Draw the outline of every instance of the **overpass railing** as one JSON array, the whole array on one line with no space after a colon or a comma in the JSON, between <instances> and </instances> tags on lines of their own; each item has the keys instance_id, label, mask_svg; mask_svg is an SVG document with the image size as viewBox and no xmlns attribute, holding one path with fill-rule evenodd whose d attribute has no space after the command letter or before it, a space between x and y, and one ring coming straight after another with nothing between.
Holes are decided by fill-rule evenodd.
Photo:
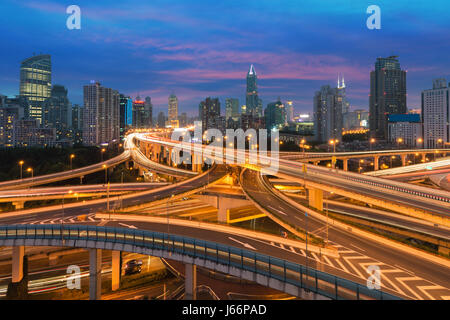
<instances>
[{"instance_id":1,"label":"overpass railing","mask_svg":"<svg viewBox=\"0 0 450 320\"><path fill-rule=\"evenodd\" d=\"M156 250L160 250L203 259L219 264L226 265L278 280L313 292L332 299L358 299L397 300L401 298L376 289L371 289L361 284L282 259L227 245L176 235L144 230L96 226L68 225L2 225L0 229L0 241L21 239L30 240L38 240L42 239L57 240L93 241L126 244Z\"/></svg>"}]
</instances>

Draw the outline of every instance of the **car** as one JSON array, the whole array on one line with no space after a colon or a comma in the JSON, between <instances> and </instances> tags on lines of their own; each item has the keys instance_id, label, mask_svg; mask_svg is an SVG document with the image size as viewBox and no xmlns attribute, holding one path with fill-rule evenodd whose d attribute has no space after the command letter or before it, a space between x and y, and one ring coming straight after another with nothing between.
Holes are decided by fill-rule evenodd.
<instances>
[{"instance_id":1,"label":"car","mask_svg":"<svg viewBox=\"0 0 450 320\"><path fill-rule=\"evenodd\" d=\"M137 273L140 273L142 269L142 260L138 260L134 259L129 261L125 264L125 275L129 275Z\"/></svg>"}]
</instances>

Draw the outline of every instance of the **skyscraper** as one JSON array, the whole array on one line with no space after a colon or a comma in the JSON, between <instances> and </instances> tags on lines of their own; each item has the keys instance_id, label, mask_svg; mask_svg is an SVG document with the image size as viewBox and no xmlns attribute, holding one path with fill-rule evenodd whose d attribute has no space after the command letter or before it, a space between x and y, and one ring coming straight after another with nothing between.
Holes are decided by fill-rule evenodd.
<instances>
[{"instance_id":1,"label":"skyscraper","mask_svg":"<svg viewBox=\"0 0 450 320\"><path fill-rule=\"evenodd\" d=\"M91 84L84 86L84 101L83 124L83 143L86 145L99 145L103 143L108 143L119 139L120 132L119 105L119 95L118 91L108 88L102 87L99 82L91 81Z\"/></svg>"},{"instance_id":2,"label":"skyscraper","mask_svg":"<svg viewBox=\"0 0 450 320\"><path fill-rule=\"evenodd\" d=\"M83 117L83 108L76 104L72 106L72 116L71 127L73 140L74 144L81 144L82 142Z\"/></svg>"},{"instance_id":3,"label":"skyscraper","mask_svg":"<svg viewBox=\"0 0 450 320\"><path fill-rule=\"evenodd\" d=\"M146 119L147 127L152 127L153 125L153 106L151 100L151 98L147 96L145 99L144 108L145 115Z\"/></svg>"},{"instance_id":4,"label":"skyscraper","mask_svg":"<svg viewBox=\"0 0 450 320\"><path fill-rule=\"evenodd\" d=\"M120 134L120 138L123 138L127 127L132 125L132 99L128 96L121 94L120 93L119 98L119 120Z\"/></svg>"},{"instance_id":5,"label":"skyscraper","mask_svg":"<svg viewBox=\"0 0 450 320\"><path fill-rule=\"evenodd\" d=\"M286 112L284 104L278 98L278 101L274 102L268 104L264 112L265 118L265 124L267 129L280 129L285 125L286 121Z\"/></svg>"},{"instance_id":6,"label":"skyscraper","mask_svg":"<svg viewBox=\"0 0 450 320\"><path fill-rule=\"evenodd\" d=\"M257 85L257 75L253 65L251 65L247 75L246 99L246 113L251 114L255 116L262 116L262 103L261 98L260 100L258 96Z\"/></svg>"},{"instance_id":7,"label":"skyscraper","mask_svg":"<svg viewBox=\"0 0 450 320\"><path fill-rule=\"evenodd\" d=\"M293 102L291 101L287 101L285 105L286 113L286 121L287 123L295 121L294 120L294 113Z\"/></svg>"},{"instance_id":8,"label":"skyscraper","mask_svg":"<svg viewBox=\"0 0 450 320\"><path fill-rule=\"evenodd\" d=\"M341 95L343 100L342 109L342 113L345 114L349 112L349 103L346 97L346 87L345 83L344 76L342 76L342 82L339 76L338 77L338 81L337 88L339 91L340 95Z\"/></svg>"},{"instance_id":9,"label":"skyscraper","mask_svg":"<svg viewBox=\"0 0 450 320\"><path fill-rule=\"evenodd\" d=\"M314 118L315 140L319 142L326 142L332 139L337 139L341 141L343 124L342 109L342 104L343 100L339 88L332 88L328 85L321 87L321 90L316 92L314 98Z\"/></svg>"},{"instance_id":10,"label":"skyscraper","mask_svg":"<svg viewBox=\"0 0 450 320\"><path fill-rule=\"evenodd\" d=\"M230 119L231 118L235 118L236 121L239 117L239 100L235 98L226 98L226 117L225 115L226 120Z\"/></svg>"},{"instance_id":11,"label":"skyscraper","mask_svg":"<svg viewBox=\"0 0 450 320\"><path fill-rule=\"evenodd\" d=\"M369 123L371 136L376 137L383 140L387 139L388 133L388 114L401 114L407 112L406 97L406 71L401 70L399 61L397 56L391 56L386 58L377 58L375 65L375 70L370 72L370 82L371 84L369 101L370 113Z\"/></svg>"},{"instance_id":12,"label":"skyscraper","mask_svg":"<svg viewBox=\"0 0 450 320\"><path fill-rule=\"evenodd\" d=\"M201 111L202 130L205 131L211 128L221 129L217 127L222 125L222 119L218 119L220 116L220 103L218 98L207 97L205 100L200 103L199 108Z\"/></svg>"},{"instance_id":13,"label":"skyscraper","mask_svg":"<svg viewBox=\"0 0 450 320\"><path fill-rule=\"evenodd\" d=\"M159 113L157 119L157 126L160 128L165 128L166 122L166 117L163 111L162 111L160 112Z\"/></svg>"},{"instance_id":14,"label":"skyscraper","mask_svg":"<svg viewBox=\"0 0 450 320\"><path fill-rule=\"evenodd\" d=\"M71 107L69 100L67 95L68 91L64 86L60 85L53 85L51 92L51 96L44 101L43 108L43 121L42 125L46 128L56 128L56 139L59 140L64 138L68 138L70 125L72 116Z\"/></svg>"},{"instance_id":15,"label":"skyscraper","mask_svg":"<svg viewBox=\"0 0 450 320\"><path fill-rule=\"evenodd\" d=\"M174 127L178 127L178 98L173 94L172 93L169 97L168 102L168 121L170 126Z\"/></svg>"},{"instance_id":16,"label":"skyscraper","mask_svg":"<svg viewBox=\"0 0 450 320\"><path fill-rule=\"evenodd\" d=\"M445 79L435 79L433 82L433 89L425 90L422 93L422 110L421 110L423 125L423 134L424 132L423 143L425 148L442 148L445 144L450 142L450 106L450 99L449 101L450 90Z\"/></svg>"},{"instance_id":17,"label":"skyscraper","mask_svg":"<svg viewBox=\"0 0 450 320\"><path fill-rule=\"evenodd\" d=\"M146 97L145 101L138 96L133 102L132 123L133 128L146 128L151 127L152 123L152 105L150 97Z\"/></svg>"},{"instance_id":18,"label":"skyscraper","mask_svg":"<svg viewBox=\"0 0 450 320\"><path fill-rule=\"evenodd\" d=\"M51 59L50 55L38 55L26 59L22 61L20 69L20 95L28 98L30 104L28 110L25 110L25 116L37 119L41 124L43 120L42 110L44 101L51 96L51 82L52 78L51 63Z\"/></svg>"}]
</instances>

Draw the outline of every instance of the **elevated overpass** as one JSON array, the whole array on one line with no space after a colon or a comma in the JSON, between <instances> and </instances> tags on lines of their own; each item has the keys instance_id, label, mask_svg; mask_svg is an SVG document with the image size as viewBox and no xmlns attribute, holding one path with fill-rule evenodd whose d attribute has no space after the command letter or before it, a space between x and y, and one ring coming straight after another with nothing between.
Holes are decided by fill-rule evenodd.
<instances>
[{"instance_id":1,"label":"elevated overpass","mask_svg":"<svg viewBox=\"0 0 450 320\"><path fill-rule=\"evenodd\" d=\"M126 150L121 154L108 160L98 163L84 167L66 171L50 174L32 177L21 179L0 182L0 190L8 190L24 188L52 183L55 182L62 181L87 175L96 172L104 170L108 168L116 166L126 161L130 158L130 150Z\"/></svg>"},{"instance_id":2,"label":"elevated overpass","mask_svg":"<svg viewBox=\"0 0 450 320\"><path fill-rule=\"evenodd\" d=\"M41 246L74 247L90 249L90 299L100 299L101 285L101 249L113 250L112 275L113 289L118 281L118 272L119 264L113 253L123 251L137 253L180 261L186 264L186 295L192 297L195 286L195 266L199 266L231 275L282 291L292 295L305 298L328 299L399 299L399 297L377 289L370 290L367 286L320 271L310 267L308 268L291 260L286 254L281 257L279 253L274 256L236 247L227 243L223 243L215 236L215 241L203 240L187 236L139 229L76 225L9 225L0 227L0 245L14 247L13 254L13 284L22 281L23 246ZM308 295L305 289L313 293Z\"/></svg>"},{"instance_id":3,"label":"elevated overpass","mask_svg":"<svg viewBox=\"0 0 450 320\"><path fill-rule=\"evenodd\" d=\"M450 226L450 194L447 192L374 177L367 176L335 169L330 169L308 164L304 164L294 161L264 156L260 156L257 164L252 163L249 152L235 149L232 158L235 163L239 155L246 161L235 165L256 170L265 170L265 166L261 163L261 159L270 163L276 162L279 164L277 172L272 174L278 177L304 184L306 182L311 190L310 194L314 199L311 204L321 210L323 206L323 191L333 192L340 195L382 207L405 214L434 221L438 223ZM208 146L181 142L150 135L135 135L136 139L145 141L149 144L164 145L173 148L188 148L199 157L207 150ZM209 157L220 163L225 163L230 160L225 157L225 151L218 155L209 151ZM384 153L390 155L391 150Z\"/></svg>"}]
</instances>

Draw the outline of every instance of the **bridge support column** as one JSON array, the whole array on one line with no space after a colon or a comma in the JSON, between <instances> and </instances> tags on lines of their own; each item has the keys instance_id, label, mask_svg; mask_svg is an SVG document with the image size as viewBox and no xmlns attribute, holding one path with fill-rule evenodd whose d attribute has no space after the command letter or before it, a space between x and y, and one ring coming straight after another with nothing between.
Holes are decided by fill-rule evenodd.
<instances>
[{"instance_id":1,"label":"bridge support column","mask_svg":"<svg viewBox=\"0 0 450 320\"><path fill-rule=\"evenodd\" d=\"M197 278L196 265L192 264L186 264L185 267L185 300L196 300L196 293L195 289L197 285Z\"/></svg>"},{"instance_id":2,"label":"bridge support column","mask_svg":"<svg viewBox=\"0 0 450 320\"><path fill-rule=\"evenodd\" d=\"M120 286L121 268L121 251L112 251L112 291L114 291L118 290Z\"/></svg>"},{"instance_id":3,"label":"bridge support column","mask_svg":"<svg viewBox=\"0 0 450 320\"><path fill-rule=\"evenodd\" d=\"M17 202L12 202L13 207L14 205L15 210L19 210L24 209L24 207L25 201L15 201Z\"/></svg>"},{"instance_id":4,"label":"bridge support column","mask_svg":"<svg viewBox=\"0 0 450 320\"><path fill-rule=\"evenodd\" d=\"M378 171L379 169L379 156L374 156L374 171Z\"/></svg>"},{"instance_id":5,"label":"bridge support column","mask_svg":"<svg viewBox=\"0 0 450 320\"><path fill-rule=\"evenodd\" d=\"M308 194L308 201L310 206L320 211L324 210L323 209L323 191L319 189L311 188L307 188Z\"/></svg>"},{"instance_id":6,"label":"bridge support column","mask_svg":"<svg viewBox=\"0 0 450 320\"><path fill-rule=\"evenodd\" d=\"M19 283L23 278L23 269L24 251L24 246L16 246L12 247L12 283Z\"/></svg>"},{"instance_id":7,"label":"bridge support column","mask_svg":"<svg viewBox=\"0 0 450 320\"><path fill-rule=\"evenodd\" d=\"M321 161L313 161L313 165L319 165L319 162Z\"/></svg>"},{"instance_id":8,"label":"bridge support column","mask_svg":"<svg viewBox=\"0 0 450 320\"><path fill-rule=\"evenodd\" d=\"M343 161L343 169L344 171L348 171L348 159L344 158Z\"/></svg>"},{"instance_id":9,"label":"bridge support column","mask_svg":"<svg viewBox=\"0 0 450 320\"><path fill-rule=\"evenodd\" d=\"M422 162L426 162L426 153L422 153Z\"/></svg>"},{"instance_id":10,"label":"bridge support column","mask_svg":"<svg viewBox=\"0 0 450 320\"><path fill-rule=\"evenodd\" d=\"M90 276L89 283L89 300L101 300L101 275L102 257L102 253L101 249L89 249Z\"/></svg>"},{"instance_id":11,"label":"bridge support column","mask_svg":"<svg viewBox=\"0 0 450 320\"><path fill-rule=\"evenodd\" d=\"M401 156L402 166L406 166L406 157L407 155L406 154L402 154Z\"/></svg>"}]
</instances>

